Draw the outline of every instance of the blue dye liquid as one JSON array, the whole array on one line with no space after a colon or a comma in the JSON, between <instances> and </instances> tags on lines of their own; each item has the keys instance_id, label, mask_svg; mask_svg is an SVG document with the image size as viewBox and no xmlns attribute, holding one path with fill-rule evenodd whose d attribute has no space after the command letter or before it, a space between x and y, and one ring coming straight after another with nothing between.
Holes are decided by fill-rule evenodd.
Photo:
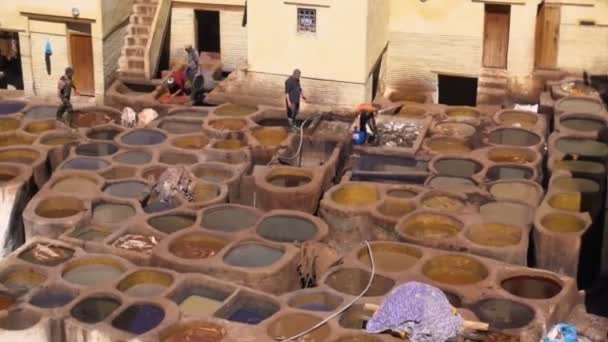
<instances>
[{"instance_id":1,"label":"blue dye liquid","mask_svg":"<svg viewBox=\"0 0 608 342\"><path fill-rule=\"evenodd\" d=\"M300 309L311 311L320 311L327 312L335 310L331 307L325 304L319 303L309 303L311 304L307 304L299 306Z\"/></svg>"},{"instance_id":2,"label":"blue dye liquid","mask_svg":"<svg viewBox=\"0 0 608 342\"><path fill-rule=\"evenodd\" d=\"M38 307L47 309L63 307L72 301L75 297L71 293L59 290L46 290L34 295L30 301L31 304Z\"/></svg>"},{"instance_id":3,"label":"blue dye liquid","mask_svg":"<svg viewBox=\"0 0 608 342\"><path fill-rule=\"evenodd\" d=\"M256 311L245 308L240 309L227 318L230 321L254 325L258 324L268 317Z\"/></svg>"},{"instance_id":4,"label":"blue dye liquid","mask_svg":"<svg viewBox=\"0 0 608 342\"><path fill-rule=\"evenodd\" d=\"M112 321L112 325L116 328L137 335L143 334L155 328L161 323L165 316L164 310L156 305L143 304L141 305L132 305L125 310Z\"/></svg>"}]
</instances>

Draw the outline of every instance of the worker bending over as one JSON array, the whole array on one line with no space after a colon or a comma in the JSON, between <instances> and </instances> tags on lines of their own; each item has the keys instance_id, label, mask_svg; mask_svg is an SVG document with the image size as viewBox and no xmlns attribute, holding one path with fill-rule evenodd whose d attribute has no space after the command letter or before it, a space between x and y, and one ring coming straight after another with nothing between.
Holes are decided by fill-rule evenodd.
<instances>
[{"instance_id":1,"label":"worker bending over","mask_svg":"<svg viewBox=\"0 0 608 342\"><path fill-rule=\"evenodd\" d=\"M365 132L365 139L364 143L373 143L376 141L377 133L377 127L375 117L377 113L379 108L377 105L369 104L362 104L357 107L357 111L359 114L359 132Z\"/></svg>"}]
</instances>

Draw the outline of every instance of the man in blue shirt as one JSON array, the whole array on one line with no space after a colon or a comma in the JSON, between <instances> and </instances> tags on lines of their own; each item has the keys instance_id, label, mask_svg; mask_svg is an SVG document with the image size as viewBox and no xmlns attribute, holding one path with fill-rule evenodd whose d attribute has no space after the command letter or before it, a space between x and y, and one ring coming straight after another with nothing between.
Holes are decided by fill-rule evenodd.
<instances>
[{"instance_id":1,"label":"man in blue shirt","mask_svg":"<svg viewBox=\"0 0 608 342\"><path fill-rule=\"evenodd\" d=\"M306 101L306 97L303 94L302 89L300 85L300 79L301 73L299 69L295 69L293 73L285 82L285 100L288 119L290 126L294 127L297 114L298 114L300 106L300 98Z\"/></svg>"}]
</instances>

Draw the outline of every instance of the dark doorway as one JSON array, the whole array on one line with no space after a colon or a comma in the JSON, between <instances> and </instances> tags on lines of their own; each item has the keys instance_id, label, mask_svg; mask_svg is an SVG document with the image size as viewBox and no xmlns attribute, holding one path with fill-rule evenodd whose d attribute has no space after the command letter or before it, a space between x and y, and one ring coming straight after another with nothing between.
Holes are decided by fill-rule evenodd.
<instances>
[{"instance_id":1,"label":"dark doorway","mask_svg":"<svg viewBox=\"0 0 608 342\"><path fill-rule=\"evenodd\" d=\"M159 59L159 64L157 69L157 73L156 78L162 78L162 72L170 69L170 48L171 26L171 20L168 21L161 49L161 53ZM171 12L168 17L171 18Z\"/></svg>"},{"instance_id":2,"label":"dark doorway","mask_svg":"<svg viewBox=\"0 0 608 342\"><path fill-rule=\"evenodd\" d=\"M470 77L463 77L447 75L438 75L439 91L439 103L441 104L457 106L476 106L477 102L477 95L478 79Z\"/></svg>"},{"instance_id":3,"label":"dark doorway","mask_svg":"<svg viewBox=\"0 0 608 342\"><path fill-rule=\"evenodd\" d=\"M18 35L16 32L6 31L0 31L0 70L3 74L0 78L0 89L7 89L9 84L19 90L23 90L23 77L19 41Z\"/></svg>"},{"instance_id":4,"label":"dark doorway","mask_svg":"<svg viewBox=\"0 0 608 342\"><path fill-rule=\"evenodd\" d=\"M220 30L219 11L195 11L197 28L197 47L199 52L214 52L219 53L221 52L220 45Z\"/></svg>"}]
</instances>

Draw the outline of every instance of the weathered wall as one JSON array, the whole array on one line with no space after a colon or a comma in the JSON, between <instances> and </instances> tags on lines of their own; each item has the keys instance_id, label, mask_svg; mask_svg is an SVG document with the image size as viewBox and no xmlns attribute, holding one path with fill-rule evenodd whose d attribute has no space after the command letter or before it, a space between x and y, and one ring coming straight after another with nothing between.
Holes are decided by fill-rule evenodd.
<instances>
[{"instance_id":1,"label":"weathered wall","mask_svg":"<svg viewBox=\"0 0 608 342\"><path fill-rule=\"evenodd\" d=\"M366 65L367 72L370 73L388 42L389 36L390 1L385 0L368 0L368 5L367 14L368 18L367 23L367 42Z\"/></svg>"},{"instance_id":2,"label":"weathered wall","mask_svg":"<svg viewBox=\"0 0 608 342\"><path fill-rule=\"evenodd\" d=\"M247 27L243 27L242 23L244 12L244 8L237 10L220 12L220 26L222 61L226 70L233 70L247 65L248 41L247 43L248 36Z\"/></svg>"},{"instance_id":3,"label":"weathered wall","mask_svg":"<svg viewBox=\"0 0 608 342\"><path fill-rule=\"evenodd\" d=\"M104 0L100 2L102 7L103 37L103 66L104 84L105 88L109 87L114 78L115 73L118 67L118 63L124 43L125 36L127 35L127 27L132 10L135 0Z\"/></svg>"},{"instance_id":4,"label":"weathered wall","mask_svg":"<svg viewBox=\"0 0 608 342\"><path fill-rule=\"evenodd\" d=\"M63 74L65 66L69 65L68 49L66 35L66 29L65 24L59 23L53 23L42 21L36 21L32 20L29 24L30 28L30 38L32 55L31 56L31 71L34 76L34 80L33 85L35 94L43 96L52 95L56 94L56 88L58 79ZM51 59L51 74L47 75L44 52L47 39L50 39L53 52Z\"/></svg>"}]
</instances>

